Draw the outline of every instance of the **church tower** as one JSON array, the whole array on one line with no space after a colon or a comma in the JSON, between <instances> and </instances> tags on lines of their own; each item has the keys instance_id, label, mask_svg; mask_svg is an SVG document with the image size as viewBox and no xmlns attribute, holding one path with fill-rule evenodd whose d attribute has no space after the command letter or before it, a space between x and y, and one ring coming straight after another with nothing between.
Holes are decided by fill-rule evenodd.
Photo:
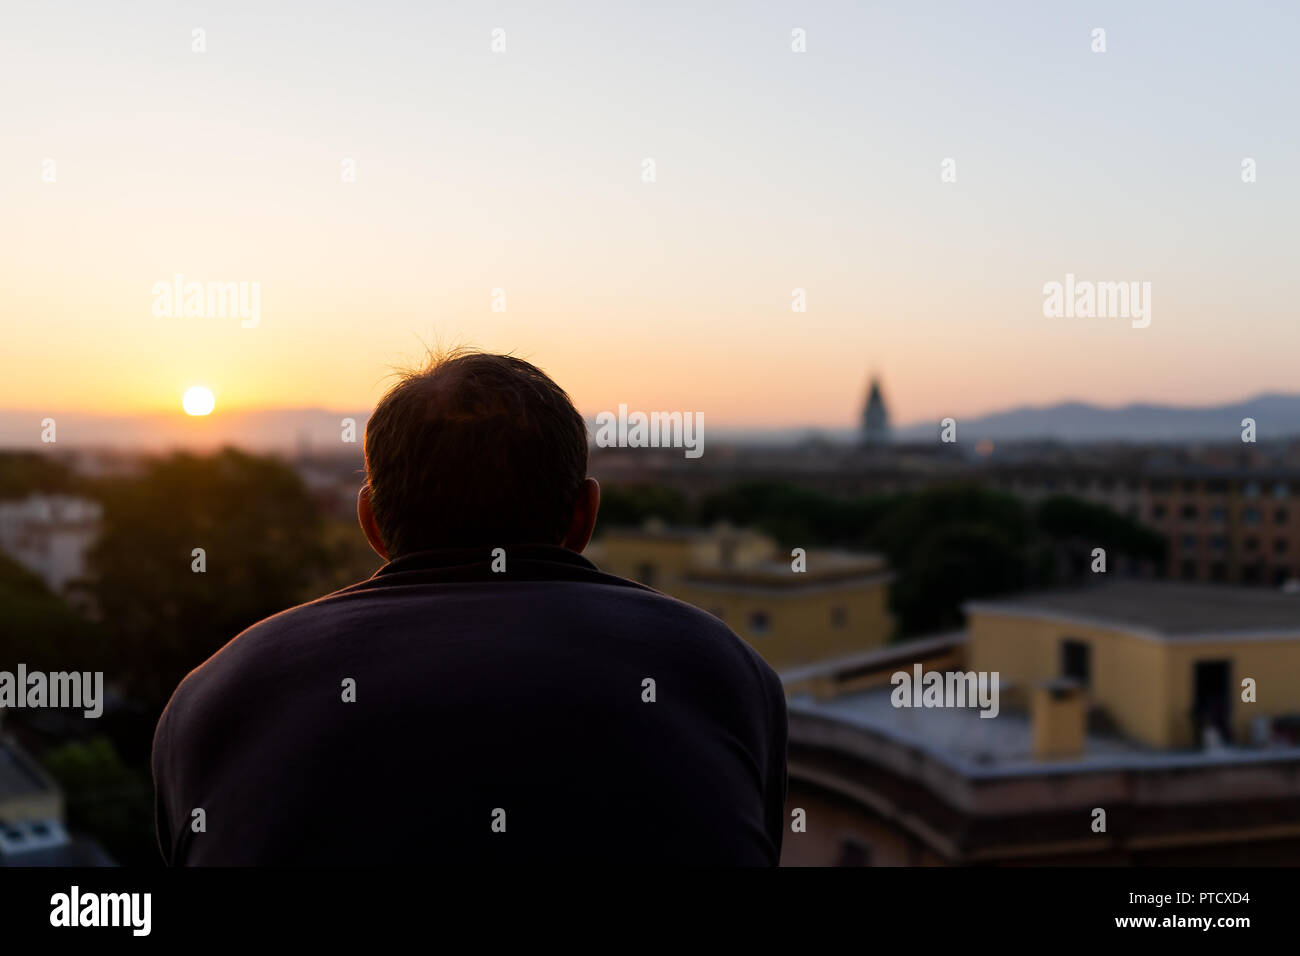
<instances>
[{"instance_id":1,"label":"church tower","mask_svg":"<svg viewBox=\"0 0 1300 956\"><path fill-rule=\"evenodd\" d=\"M878 376L872 376L870 384L869 394L862 413L862 440L865 445L876 446L888 443L890 435L888 412L883 397Z\"/></svg>"}]
</instances>

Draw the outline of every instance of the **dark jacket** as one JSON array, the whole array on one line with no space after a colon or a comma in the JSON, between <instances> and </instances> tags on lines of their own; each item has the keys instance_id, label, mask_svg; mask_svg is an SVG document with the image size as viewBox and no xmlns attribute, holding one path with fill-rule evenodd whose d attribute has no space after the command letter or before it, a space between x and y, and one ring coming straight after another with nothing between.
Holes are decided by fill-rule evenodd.
<instances>
[{"instance_id":1,"label":"dark jacket","mask_svg":"<svg viewBox=\"0 0 1300 956\"><path fill-rule=\"evenodd\" d=\"M536 863L586 862L776 865L782 843L786 781L786 708L780 680L755 652L714 616L643 586L602 572L583 557L560 547L520 546L507 549L505 573L492 572L488 550L424 552L393 560L366 581L264 620L243 632L185 678L172 697L155 732L153 758L159 842L166 861L178 865Z\"/></svg>"}]
</instances>

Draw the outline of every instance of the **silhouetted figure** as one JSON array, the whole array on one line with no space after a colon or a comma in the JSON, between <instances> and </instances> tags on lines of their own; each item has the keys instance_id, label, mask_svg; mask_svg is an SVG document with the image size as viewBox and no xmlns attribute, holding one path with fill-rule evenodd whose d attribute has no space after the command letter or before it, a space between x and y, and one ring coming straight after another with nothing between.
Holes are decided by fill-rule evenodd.
<instances>
[{"instance_id":1,"label":"silhouetted figure","mask_svg":"<svg viewBox=\"0 0 1300 956\"><path fill-rule=\"evenodd\" d=\"M367 479L357 502L365 537L387 562L371 579L254 624L187 676L174 693L157 727L153 756L160 847L171 864L434 864L474 862L596 862L772 865L778 862L784 826L786 711L782 688L772 668L717 618L649 588L602 572L580 555L591 538L599 502L599 484L587 475L587 428L565 393L535 366L511 357L461 351L405 378L382 399L369 421L365 438Z\"/></svg>"}]
</instances>

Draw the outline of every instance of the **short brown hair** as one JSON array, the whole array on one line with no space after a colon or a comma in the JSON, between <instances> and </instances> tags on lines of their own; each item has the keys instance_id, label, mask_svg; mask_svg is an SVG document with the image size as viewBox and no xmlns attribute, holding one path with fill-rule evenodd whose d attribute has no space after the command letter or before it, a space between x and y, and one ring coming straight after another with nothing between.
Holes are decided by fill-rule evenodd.
<instances>
[{"instance_id":1,"label":"short brown hair","mask_svg":"<svg viewBox=\"0 0 1300 956\"><path fill-rule=\"evenodd\" d=\"M576 500L586 475L588 459L587 426L568 396L550 377L530 363L511 356L460 349L433 357L425 368L404 374L379 402L365 428L365 459L372 511L390 557L437 548L561 542L569 527Z\"/></svg>"}]
</instances>

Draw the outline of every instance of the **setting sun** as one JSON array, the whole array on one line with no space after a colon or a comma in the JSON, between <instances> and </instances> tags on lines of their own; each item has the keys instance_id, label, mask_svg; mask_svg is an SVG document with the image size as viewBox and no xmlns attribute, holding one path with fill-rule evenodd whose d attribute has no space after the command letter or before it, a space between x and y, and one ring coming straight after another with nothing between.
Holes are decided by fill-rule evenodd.
<instances>
[{"instance_id":1,"label":"setting sun","mask_svg":"<svg viewBox=\"0 0 1300 956\"><path fill-rule=\"evenodd\" d=\"M212 412L215 405L215 398L213 393L209 388L202 386L193 386L186 391L182 399L183 408L188 415L195 416L205 416Z\"/></svg>"}]
</instances>

